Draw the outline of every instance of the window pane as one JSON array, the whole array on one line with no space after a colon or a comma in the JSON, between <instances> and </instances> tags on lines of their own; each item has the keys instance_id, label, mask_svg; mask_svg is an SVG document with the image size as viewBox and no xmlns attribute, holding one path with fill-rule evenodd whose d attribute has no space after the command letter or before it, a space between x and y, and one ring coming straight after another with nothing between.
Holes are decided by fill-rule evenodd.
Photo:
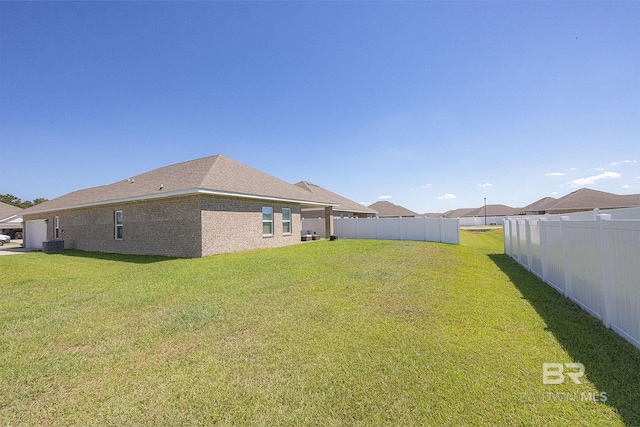
<instances>
[{"instance_id":1,"label":"window pane","mask_svg":"<svg viewBox=\"0 0 640 427\"><path fill-rule=\"evenodd\" d=\"M289 208L282 208L282 230L283 234L290 234L291 232L291 209Z\"/></svg>"},{"instance_id":2,"label":"window pane","mask_svg":"<svg viewBox=\"0 0 640 427\"><path fill-rule=\"evenodd\" d=\"M272 229L272 223L270 222L263 222L263 234L267 235L268 234L273 234Z\"/></svg>"},{"instance_id":3,"label":"window pane","mask_svg":"<svg viewBox=\"0 0 640 427\"><path fill-rule=\"evenodd\" d=\"M262 209L263 221L271 221L273 216L273 208L271 207L263 207Z\"/></svg>"},{"instance_id":4,"label":"window pane","mask_svg":"<svg viewBox=\"0 0 640 427\"><path fill-rule=\"evenodd\" d=\"M273 235L273 207L263 207L262 210L263 235Z\"/></svg>"},{"instance_id":5,"label":"window pane","mask_svg":"<svg viewBox=\"0 0 640 427\"><path fill-rule=\"evenodd\" d=\"M114 221L115 223L115 231L114 235L115 239L122 239L123 233L123 215L122 211L115 211Z\"/></svg>"}]
</instances>

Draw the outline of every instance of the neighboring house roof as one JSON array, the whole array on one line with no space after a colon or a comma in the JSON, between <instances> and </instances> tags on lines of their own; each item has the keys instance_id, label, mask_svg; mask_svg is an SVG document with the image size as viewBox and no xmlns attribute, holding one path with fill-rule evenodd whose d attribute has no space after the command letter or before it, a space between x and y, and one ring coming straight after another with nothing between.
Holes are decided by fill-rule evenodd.
<instances>
[{"instance_id":1,"label":"neighboring house roof","mask_svg":"<svg viewBox=\"0 0 640 427\"><path fill-rule=\"evenodd\" d=\"M318 198L330 204L337 205L333 207L333 211L342 212L365 213L376 214L377 211L332 192L308 181L301 181L293 185L308 191Z\"/></svg>"},{"instance_id":2,"label":"neighboring house roof","mask_svg":"<svg viewBox=\"0 0 640 427\"><path fill-rule=\"evenodd\" d=\"M478 208L459 208L457 209L448 211L443 214L443 217L448 218L457 218L469 216L472 216L468 214L476 210Z\"/></svg>"},{"instance_id":3,"label":"neighboring house roof","mask_svg":"<svg viewBox=\"0 0 640 427\"><path fill-rule=\"evenodd\" d=\"M20 229L23 227L21 215L24 209L15 206L0 202L0 229Z\"/></svg>"},{"instance_id":4,"label":"neighboring house roof","mask_svg":"<svg viewBox=\"0 0 640 427\"><path fill-rule=\"evenodd\" d=\"M0 221L7 219L7 218L12 217L18 215L23 212L23 209L3 202L0 202Z\"/></svg>"},{"instance_id":5,"label":"neighboring house roof","mask_svg":"<svg viewBox=\"0 0 640 427\"><path fill-rule=\"evenodd\" d=\"M522 209L517 208L513 208L505 205L499 204L487 204L486 207L486 216L504 216L513 215ZM465 215L463 216L474 217L480 217L485 215L485 206L482 206L473 210Z\"/></svg>"},{"instance_id":6,"label":"neighboring house roof","mask_svg":"<svg viewBox=\"0 0 640 427\"><path fill-rule=\"evenodd\" d=\"M519 210L524 213L533 212L544 212L550 206L557 202L558 199L551 197L545 197L532 203Z\"/></svg>"},{"instance_id":7,"label":"neighboring house roof","mask_svg":"<svg viewBox=\"0 0 640 427\"><path fill-rule=\"evenodd\" d=\"M586 188L582 188L556 200L556 202L546 207L546 212L551 213L565 211L576 211L591 210L596 208L603 209L623 208L640 206L640 194L628 195L619 195Z\"/></svg>"},{"instance_id":8,"label":"neighboring house roof","mask_svg":"<svg viewBox=\"0 0 640 427\"><path fill-rule=\"evenodd\" d=\"M442 213L425 213L420 216L431 218L439 218L444 217L444 214Z\"/></svg>"},{"instance_id":9,"label":"neighboring house roof","mask_svg":"<svg viewBox=\"0 0 640 427\"><path fill-rule=\"evenodd\" d=\"M320 198L311 193L293 185L222 155L216 155L163 167L107 185L76 191L37 205L23 211L26 214L106 204L111 203L143 200L193 194L208 194L247 198L294 202L306 206L325 206L330 205Z\"/></svg>"},{"instance_id":10,"label":"neighboring house roof","mask_svg":"<svg viewBox=\"0 0 640 427\"><path fill-rule=\"evenodd\" d=\"M378 212L378 217L407 217L418 216L418 214L410 210L399 205L397 205L387 201L379 201L369 205L369 208L374 210Z\"/></svg>"},{"instance_id":11,"label":"neighboring house roof","mask_svg":"<svg viewBox=\"0 0 640 427\"><path fill-rule=\"evenodd\" d=\"M477 217L485 216L485 207L484 205L478 208L461 208L446 212L443 216L447 218ZM509 216L521 211L519 208L514 208L500 204L491 204L486 206L486 216Z\"/></svg>"}]
</instances>

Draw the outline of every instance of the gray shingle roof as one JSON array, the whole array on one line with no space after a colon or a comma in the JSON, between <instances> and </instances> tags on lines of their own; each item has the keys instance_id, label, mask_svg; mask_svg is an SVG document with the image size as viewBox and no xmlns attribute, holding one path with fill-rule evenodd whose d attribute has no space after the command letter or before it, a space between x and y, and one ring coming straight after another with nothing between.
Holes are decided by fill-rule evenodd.
<instances>
[{"instance_id":1,"label":"gray shingle roof","mask_svg":"<svg viewBox=\"0 0 640 427\"><path fill-rule=\"evenodd\" d=\"M542 212L546 210L546 208L556 203L558 199L551 197L545 197L532 203L526 206L519 211L524 212Z\"/></svg>"},{"instance_id":2,"label":"gray shingle roof","mask_svg":"<svg viewBox=\"0 0 640 427\"><path fill-rule=\"evenodd\" d=\"M373 210L377 211L380 217L407 217L418 216L418 214L410 210L399 205L397 205L387 201L378 201L368 206Z\"/></svg>"},{"instance_id":3,"label":"gray shingle roof","mask_svg":"<svg viewBox=\"0 0 640 427\"><path fill-rule=\"evenodd\" d=\"M310 192L315 196L328 203L338 205L333 207L333 210L339 212L368 213L375 214L377 211L337 194L323 188L307 181L300 181L294 185L298 187Z\"/></svg>"},{"instance_id":4,"label":"gray shingle roof","mask_svg":"<svg viewBox=\"0 0 640 427\"><path fill-rule=\"evenodd\" d=\"M500 204L486 204L486 216L504 216L513 215L521 211L521 209L508 206ZM482 206L473 210L464 216L479 217L485 215L485 207Z\"/></svg>"},{"instance_id":5,"label":"gray shingle roof","mask_svg":"<svg viewBox=\"0 0 640 427\"><path fill-rule=\"evenodd\" d=\"M468 214L478 209L476 208L459 208L457 209L448 211L443 214L443 217L448 218L456 218L470 216L472 216Z\"/></svg>"},{"instance_id":6,"label":"gray shingle roof","mask_svg":"<svg viewBox=\"0 0 640 427\"><path fill-rule=\"evenodd\" d=\"M619 195L595 190L587 188L582 188L556 200L556 202L546 207L546 211L551 213L556 212L570 210L591 210L597 208L603 209L635 207L640 205L640 194L628 195Z\"/></svg>"},{"instance_id":7,"label":"gray shingle roof","mask_svg":"<svg viewBox=\"0 0 640 427\"><path fill-rule=\"evenodd\" d=\"M20 214L23 212L23 209L3 202L0 202L0 220L5 219L12 216Z\"/></svg>"},{"instance_id":8,"label":"gray shingle roof","mask_svg":"<svg viewBox=\"0 0 640 427\"><path fill-rule=\"evenodd\" d=\"M461 208L447 212L443 215L448 218L471 217L480 217L485 215L485 208L484 205L478 208ZM521 210L519 209L500 204L488 204L486 207L486 216L502 216L513 215Z\"/></svg>"},{"instance_id":9,"label":"gray shingle roof","mask_svg":"<svg viewBox=\"0 0 640 427\"><path fill-rule=\"evenodd\" d=\"M76 191L40 204L23 211L24 214L125 201L158 198L197 193L217 194L249 198L294 201L306 205L328 205L322 199L307 191L222 155L216 155L163 167L107 185Z\"/></svg>"}]
</instances>

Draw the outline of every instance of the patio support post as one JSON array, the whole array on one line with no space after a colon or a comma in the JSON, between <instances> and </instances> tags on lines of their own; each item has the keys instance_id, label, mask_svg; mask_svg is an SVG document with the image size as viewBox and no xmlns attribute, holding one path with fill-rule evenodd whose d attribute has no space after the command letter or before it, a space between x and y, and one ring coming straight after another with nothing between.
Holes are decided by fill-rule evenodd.
<instances>
[{"instance_id":1,"label":"patio support post","mask_svg":"<svg viewBox=\"0 0 640 427\"><path fill-rule=\"evenodd\" d=\"M332 212L332 208L331 206L327 206L326 208L325 206L325 238L329 238L334 235L333 234L333 225Z\"/></svg>"}]
</instances>

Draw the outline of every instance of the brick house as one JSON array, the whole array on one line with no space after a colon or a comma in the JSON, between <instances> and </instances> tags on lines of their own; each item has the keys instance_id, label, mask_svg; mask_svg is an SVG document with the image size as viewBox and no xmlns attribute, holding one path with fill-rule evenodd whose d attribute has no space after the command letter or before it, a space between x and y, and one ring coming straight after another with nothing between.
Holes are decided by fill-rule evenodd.
<instances>
[{"instance_id":1,"label":"brick house","mask_svg":"<svg viewBox=\"0 0 640 427\"><path fill-rule=\"evenodd\" d=\"M181 257L200 257L220 253L289 245L300 243L301 209L311 207L331 210L331 205L307 191L222 155L217 155L163 167L108 185L76 191L32 207L23 211L25 247L40 248L44 240L64 240L65 249L131 254L151 254Z\"/></svg>"}]
</instances>

